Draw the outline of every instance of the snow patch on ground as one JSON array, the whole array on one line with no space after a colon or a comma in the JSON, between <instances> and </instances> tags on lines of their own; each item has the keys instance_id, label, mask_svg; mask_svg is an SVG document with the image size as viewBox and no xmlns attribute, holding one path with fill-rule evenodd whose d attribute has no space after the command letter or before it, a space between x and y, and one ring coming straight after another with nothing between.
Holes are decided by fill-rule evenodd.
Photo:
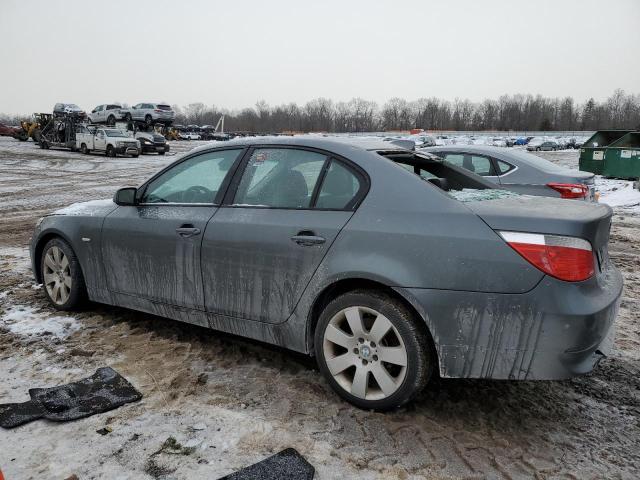
<instances>
[{"instance_id":1,"label":"snow patch on ground","mask_svg":"<svg viewBox=\"0 0 640 480\"><path fill-rule=\"evenodd\" d=\"M81 328L75 318L66 316L48 316L46 312L37 312L35 308L29 306L19 305L10 305L5 311L0 318L0 325L4 327L14 334L28 336L48 333L60 339L67 337Z\"/></svg>"},{"instance_id":2,"label":"snow patch on ground","mask_svg":"<svg viewBox=\"0 0 640 480\"><path fill-rule=\"evenodd\" d=\"M634 181L629 181L596 177L596 186L601 195L600 202L608 205L614 208L618 207L627 210L633 210L640 213L640 191L633 188Z\"/></svg>"}]
</instances>

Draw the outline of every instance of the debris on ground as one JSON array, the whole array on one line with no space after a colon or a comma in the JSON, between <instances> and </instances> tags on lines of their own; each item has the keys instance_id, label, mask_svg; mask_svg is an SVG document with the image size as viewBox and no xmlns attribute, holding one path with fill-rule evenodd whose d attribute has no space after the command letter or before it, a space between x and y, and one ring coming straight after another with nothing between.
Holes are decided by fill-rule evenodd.
<instances>
[{"instance_id":1,"label":"debris on ground","mask_svg":"<svg viewBox=\"0 0 640 480\"><path fill-rule=\"evenodd\" d=\"M30 401L19 403L0 404L0 427L11 428L42 418L60 422L74 420L111 410L128 403L140 400L142 396L131 384L114 370L109 367L100 368L90 377L77 382L50 388L35 388L29 390Z\"/></svg>"},{"instance_id":2,"label":"debris on ground","mask_svg":"<svg viewBox=\"0 0 640 480\"><path fill-rule=\"evenodd\" d=\"M301 455L294 448L288 448L260 462L221 478L220 480L312 480L315 473L314 467Z\"/></svg>"}]
</instances>

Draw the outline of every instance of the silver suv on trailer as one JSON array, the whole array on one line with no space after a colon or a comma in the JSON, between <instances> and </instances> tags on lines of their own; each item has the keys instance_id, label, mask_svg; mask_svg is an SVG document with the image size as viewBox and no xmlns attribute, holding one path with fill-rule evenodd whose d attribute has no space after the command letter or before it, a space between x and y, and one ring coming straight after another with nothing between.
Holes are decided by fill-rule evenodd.
<instances>
[{"instance_id":1,"label":"silver suv on trailer","mask_svg":"<svg viewBox=\"0 0 640 480\"><path fill-rule=\"evenodd\" d=\"M90 122L94 124L101 123L105 123L111 126L115 125L115 122L125 119L125 110L121 105L115 104L103 104L95 107L88 116Z\"/></svg>"},{"instance_id":2,"label":"silver suv on trailer","mask_svg":"<svg viewBox=\"0 0 640 480\"><path fill-rule=\"evenodd\" d=\"M149 125L156 123L160 123L171 124L175 118L175 114L170 105L161 103L140 103L125 111L125 120L141 121Z\"/></svg>"}]
</instances>

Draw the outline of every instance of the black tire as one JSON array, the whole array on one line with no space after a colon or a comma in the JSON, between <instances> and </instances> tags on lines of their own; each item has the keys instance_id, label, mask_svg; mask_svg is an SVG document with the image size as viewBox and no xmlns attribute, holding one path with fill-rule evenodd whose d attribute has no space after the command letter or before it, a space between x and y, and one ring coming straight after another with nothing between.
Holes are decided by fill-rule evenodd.
<instances>
[{"instance_id":1,"label":"black tire","mask_svg":"<svg viewBox=\"0 0 640 480\"><path fill-rule=\"evenodd\" d=\"M116 157L116 155L114 147L111 145L107 145L106 151L105 152L106 156L112 157Z\"/></svg>"},{"instance_id":2,"label":"black tire","mask_svg":"<svg viewBox=\"0 0 640 480\"><path fill-rule=\"evenodd\" d=\"M314 345L318 366L330 385L341 397L359 408L370 410L383 411L395 409L413 400L423 389L430 379L434 370L435 356L432 340L423 322L402 303L386 293L373 290L356 290L342 295L331 301L324 309L320 315L314 337ZM344 309L352 306L363 306L374 310L385 316L398 331L405 346L407 357L406 373L401 384L394 393L382 399L376 400L369 400L354 396L340 385L329 371L325 358L323 344L325 331L331 319Z\"/></svg>"},{"instance_id":3,"label":"black tire","mask_svg":"<svg viewBox=\"0 0 640 480\"><path fill-rule=\"evenodd\" d=\"M126 113L124 118L126 122L131 122L132 118L131 114L130 113Z\"/></svg>"},{"instance_id":4,"label":"black tire","mask_svg":"<svg viewBox=\"0 0 640 480\"><path fill-rule=\"evenodd\" d=\"M41 274L44 283L45 262L45 258L50 249L56 247L60 249L68 259L69 265L69 272L72 283L67 301L61 304L53 301L45 284L43 289L46 297L50 304L58 310L76 310L84 306L88 299L85 282L79 262L71 246L61 238L57 237L48 241L42 251L40 262Z\"/></svg>"},{"instance_id":5,"label":"black tire","mask_svg":"<svg viewBox=\"0 0 640 480\"><path fill-rule=\"evenodd\" d=\"M43 149L49 149L49 145L47 141L42 140L40 143L40 147Z\"/></svg>"},{"instance_id":6,"label":"black tire","mask_svg":"<svg viewBox=\"0 0 640 480\"><path fill-rule=\"evenodd\" d=\"M160 155L165 155L165 151L161 151L157 153Z\"/></svg>"},{"instance_id":7,"label":"black tire","mask_svg":"<svg viewBox=\"0 0 640 480\"><path fill-rule=\"evenodd\" d=\"M536 151L541 151L541 148L540 147L536 147Z\"/></svg>"},{"instance_id":8,"label":"black tire","mask_svg":"<svg viewBox=\"0 0 640 480\"><path fill-rule=\"evenodd\" d=\"M145 118L145 124L148 126L150 126L152 122L152 118L151 115L146 115Z\"/></svg>"},{"instance_id":9,"label":"black tire","mask_svg":"<svg viewBox=\"0 0 640 480\"><path fill-rule=\"evenodd\" d=\"M112 126L116 125L115 124L115 116L111 115L109 115L109 117L107 119L107 125Z\"/></svg>"},{"instance_id":10,"label":"black tire","mask_svg":"<svg viewBox=\"0 0 640 480\"><path fill-rule=\"evenodd\" d=\"M86 155L90 152L89 151L85 143L82 143L80 149L81 153Z\"/></svg>"},{"instance_id":11,"label":"black tire","mask_svg":"<svg viewBox=\"0 0 640 480\"><path fill-rule=\"evenodd\" d=\"M138 158L139 156L139 154L133 154L132 157L134 158Z\"/></svg>"}]
</instances>

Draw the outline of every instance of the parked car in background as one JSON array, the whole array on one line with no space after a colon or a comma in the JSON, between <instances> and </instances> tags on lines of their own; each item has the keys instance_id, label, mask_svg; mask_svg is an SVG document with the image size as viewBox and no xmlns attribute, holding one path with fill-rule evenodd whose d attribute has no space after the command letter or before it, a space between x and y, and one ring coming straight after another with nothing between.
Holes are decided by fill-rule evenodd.
<instances>
[{"instance_id":1,"label":"parked car in background","mask_svg":"<svg viewBox=\"0 0 640 480\"><path fill-rule=\"evenodd\" d=\"M559 166L535 155L516 149L506 149L484 146L450 146L430 148L425 150L438 156L449 162L482 176L486 179L507 189L524 194L593 201L597 201L597 194L595 190L594 174L570 169Z\"/></svg>"},{"instance_id":2,"label":"parked car in background","mask_svg":"<svg viewBox=\"0 0 640 480\"><path fill-rule=\"evenodd\" d=\"M514 141L514 145L517 146L522 146L526 145L529 141L529 139L525 137L519 137Z\"/></svg>"},{"instance_id":3,"label":"parked car in background","mask_svg":"<svg viewBox=\"0 0 640 480\"><path fill-rule=\"evenodd\" d=\"M91 126L79 126L76 135L76 148L85 154L95 151L100 152L104 152L107 156L114 157L118 155L130 155L134 157L138 157L141 151L140 144L137 140L121 130L112 128L106 128Z\"/></svg>"},{"instance_id":4,"label":"parked car in background","mask_svg":"<svg viewBox=\"0 0 640 480\"><path fill-rule=\"evenodd\" d=\"M140 103L128 109L124 110L125 119L129 121L131 120L144 122L148 125L156 123L162 123L168 125L172 124L175 118L175 114L170 105L161 103Z\"/></svg>"},{"instance_id":5,"label":"parked car in background","mask_svg":"<svg viewBox=\"0 0 640 480\"><path fill-rule=\"evenodd\" d=\"M95 107L88 116L89 121L94 124L101 123L105 123L111 126L115 125L115 121L120 121L125 119L125 115L126 113L122 106L117 104L103 104Z\"/></svg>"},{"instance_id":6,"label":"parked car in background","mask_svg":"<svg viewBox=\"0 0 640 480\"><path fill-rule=\"evenodd\" d=\"M412 141L413 141L416 147L421 147L436 146L436 139L430 135L418 134L416 135L412 135L405 138Z\"/></svg>"},{"instance_id":7,"label":"parked car in background","mask_svg":"<svg viewBox=\"0 0 640 480\"><path fill-rule=\"evenodd\" d=\"M179 138L183 140L202 140L201 130L199 126L195 125L189 125L179 132Z\"/></svg>"},{"instance_id":8,"label":"parked car in background","mask_svg":"<svg viewBox=\"0 0 640 480\"><path fill-rule=\"evenodd\" d=\"M529 151L555 151L559 149L558 143L554 140L540 140L533 138L527 145L526 149Z\"/></svg>"},{"instance_id":9,"label":"parked car in background","mask_svg":"<svg viewBox=\"0 0 640 480\"><path fill-rule=\"evenodd\" d=\"M85 111L75 104L69 103L56 103L54 106L53 113L54 117L58 117L66 115L72 115L83 118L86 117Z\"/></svg>"},{"instance_id":10,"label":"parked car in background","mask_svg":"<svg viewBox=\"0 0 640 480\"><path fill-rule=\"evenodd\" d=\"M140 143L141 153L156 153L162 155L170 151L170 147L165 137L153 131L137 131L134 136Z\"/></svg>"},{"instance_id":11,"label":"parked car in background","mask_svg":"<svg viewBox=\"0 0 640 480\"><path fill-rule=\"evenodd\" d=\"M94 201L54 212L37 222L30 249L33 272L51 306L62 311L78 307L84 299L138 310L244 336L315 356L330 386L345 399L361 408L381 410L395 409L416 397L432 376L520 380L563 379L590 372L612 346L613 327L624 282L607 254L612 209L606 205L518 195L501 189L481 177L427 153L408 151L381 140L301 136L242 139L195 149L139 186L119 189L112 200Z\"/></svg>"}]
</instances>

